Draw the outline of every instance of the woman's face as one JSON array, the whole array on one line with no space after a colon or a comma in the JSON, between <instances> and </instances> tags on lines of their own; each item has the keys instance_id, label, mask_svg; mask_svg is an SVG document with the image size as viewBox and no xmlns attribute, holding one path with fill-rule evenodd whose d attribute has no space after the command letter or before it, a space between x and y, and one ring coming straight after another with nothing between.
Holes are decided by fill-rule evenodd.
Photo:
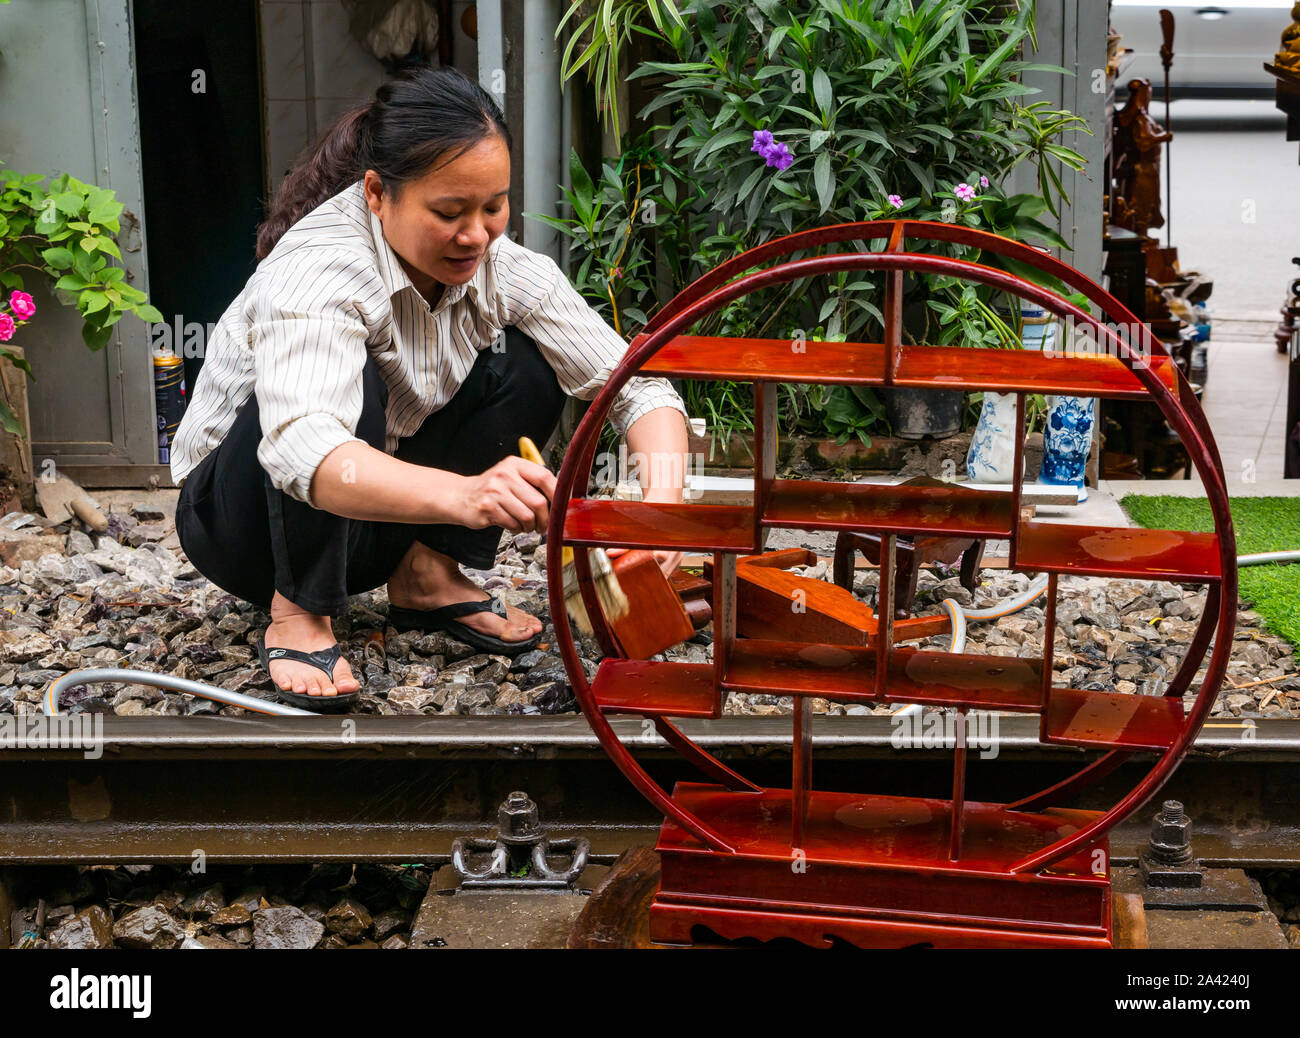
<instances>
[{"instance_id":1,"label":"woman's face","mask_svg":"<svg viewBox=\"0 0 1300 1038\"><path fill-rule=\"evenodd\" d=\"M398 256L417 290L428 297L442 284L460 284L470 281L493 241L506 230L509 217L510 154L502 138L495 133L419 179L404 184L394 200L392 192L384 192L381 178L371 169L365 173L364 187L368 204L382 222L385 239Z\"/></svg>"}]
</instances>

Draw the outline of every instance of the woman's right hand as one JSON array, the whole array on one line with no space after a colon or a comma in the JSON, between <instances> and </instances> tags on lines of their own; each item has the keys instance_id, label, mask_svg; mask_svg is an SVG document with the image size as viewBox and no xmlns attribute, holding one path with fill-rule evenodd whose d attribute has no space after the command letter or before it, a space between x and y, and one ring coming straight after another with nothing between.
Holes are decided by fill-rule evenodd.
<instances>
[{"instance_id":1,"label":"woman's right hand","mask_svg":"<svg viewBox=\"0 0 1300 1038\"><path fill-rule=\"evenodd\" d=\"M555 476L546 467L515 456L509 456L479 475L465 477L461 524L475 530L495 525L514 532L528 532L545 529L549 521L549 502L555 491Z\"/></svg>"}]
</instances>

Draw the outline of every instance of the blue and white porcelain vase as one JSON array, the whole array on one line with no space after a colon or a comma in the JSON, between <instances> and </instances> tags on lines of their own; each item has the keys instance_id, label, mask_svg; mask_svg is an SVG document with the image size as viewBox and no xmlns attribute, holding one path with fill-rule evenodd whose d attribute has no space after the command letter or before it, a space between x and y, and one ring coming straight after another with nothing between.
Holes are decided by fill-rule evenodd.
<instances>
[{"instance_id":1,"label":"blue and white porcelain vase","mask_svg":"<svg viewBox=\"0 0 1300 1038\"><path fill-rule=\"evenodd\" d=\"M1072 486L1077 489L1079 503L1088 499L1085 479L1086 465L1091 449L1095 419L1095 399L1066 396L1048 396L1048 418L1044 438L1044 454L1038 484Z\"/></svg>"},{"instance_id":2,"label":"blue and white porcelain vase","mask_svg":"<svg viewBox=\"0 0 1300 1038\"><path fill-rule=\"evenodd\" d=\"M1024 475L1013 473L1015 441L1012 433L1016 422L1016 394L984 392L980 417L968 453L966 467L968 481L978 483L1011 484ZM1056 319L1042 308L1026 302L1022 304L1022 347L1027 350L1051 349L1055 343Z\"/></svg>"}]
</instances>

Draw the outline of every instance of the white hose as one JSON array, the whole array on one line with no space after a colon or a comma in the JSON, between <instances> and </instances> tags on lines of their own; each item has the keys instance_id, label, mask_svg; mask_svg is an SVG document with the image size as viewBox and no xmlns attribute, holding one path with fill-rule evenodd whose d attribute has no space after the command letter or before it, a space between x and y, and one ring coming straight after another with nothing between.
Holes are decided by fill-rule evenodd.
<instances>
[{"instance_id":1,"label":"white hose","mask_svg":"<svg viewBox=\"0 0 1300 1038\"><path fill-rule=\"evenodd\" d=\"M281 716L318 716L314 712L250 696L172 675L122 668L95 668L68 672L51 683L44 698L43 711L46 716L59 716L59 700L63 692L75 685L108 682L148 685L172 691L192 694L230 705L238 706L256 712Z\"/></svg>"},{"instance_id":2,"label":"white hose","mask_svg":"<svg viewBox=\"0 0 1300 1038\"><path fill-rule=\"evenodd\" d=\"M997 605L979 610L962 608L954 599L945 599L941 604L952 620L952 636L947 650L951 653L960 653L965 649L967 621L1000 619L1024 608L1044 593L1048 583L1047 576L1042 576L1024 593ZM1249 566L1273 563L1289 563L1300 562L1300 550L1279 551L1241 555L1236 559L1238 566ZM896 711L890 716L906 716L923 710L922 704L909 704Z\"/></svg>"},{"instance_id":3,"label":"white hose","mask_svg":"<svg viewBox=\"0 0 1300 1038\"><path fill-rule=\"evenodd\" d=\"M222 688L170 675L119 668L99 668L69 672L51 683L44 698L43 711L47 716L59 715L59 699L63 691L75 685L103 682L136 683L199 696L262 713L283 716L318 716L314 712L233 692ZM984 609L966 609L950 598L943 600L941 606L950 616L952 631L948 652L961 653L965 647L968 621L996 620L1019 611L1041 596L1047 588L1048 578L1042 575L1026 591L1004 602ZM1300 562L1300 549L1237 556L1237 565L1244 566L1283 562ZM922 704L908 704L890 716L905 716L923 710Z\"/></svg>"},{"instance_id":4,"label":"white hose","mask_svg":"<svg viewBox=\"0 0 1300 1038\"><path fill-rule=\"evenodd\" d=\"M962 606L952 598L942 600L941 607L949 615L952 629L948 652L959 653L964 651L967 634L967 622L971 620L979 621L994 620L1010 615L1024 608L1041 596L1047 590L1048 578L1042 575L1023 593L994 606L982 609L969 609ZM893 717L909 716L923 710L923 704L913 703L904 706L892 713Z\"/></svg>"},{"instance_id":5,"label":"white hose","mask_svg":"<svg viewBox=\"0 0 1300 1038\"><path fill-rule=\"evenodd\" d=\"M1237 560L1238 566L1248 566L1280 562L1300 562L1300 550L1279 551L1244 555L1238 555Z\"/></svg>"}]
</instances>

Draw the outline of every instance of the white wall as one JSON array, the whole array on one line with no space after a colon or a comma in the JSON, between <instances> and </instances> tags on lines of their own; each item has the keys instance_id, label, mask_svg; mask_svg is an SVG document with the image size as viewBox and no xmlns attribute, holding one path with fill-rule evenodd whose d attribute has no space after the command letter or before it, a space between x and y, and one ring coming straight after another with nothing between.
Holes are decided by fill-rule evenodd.
<instances>
[{"instance_id":1,"label":"white wall","mask_svg":"<svg viewBox=\"0 0 1300 1038\"><path fill-rule=\"evenodd\" d=\"M264 62L264 94L268 192L273 192L300 152L352 104L371 98L386 76L383 65L349 35L347 13L340 0L261 0L261 27ZM455 0L451 26L440 26L440 31L454 33L457 66L471 76L477 75L476 44L461 29L461 19L473 0Z\"/></svg>"}]
</instances>

